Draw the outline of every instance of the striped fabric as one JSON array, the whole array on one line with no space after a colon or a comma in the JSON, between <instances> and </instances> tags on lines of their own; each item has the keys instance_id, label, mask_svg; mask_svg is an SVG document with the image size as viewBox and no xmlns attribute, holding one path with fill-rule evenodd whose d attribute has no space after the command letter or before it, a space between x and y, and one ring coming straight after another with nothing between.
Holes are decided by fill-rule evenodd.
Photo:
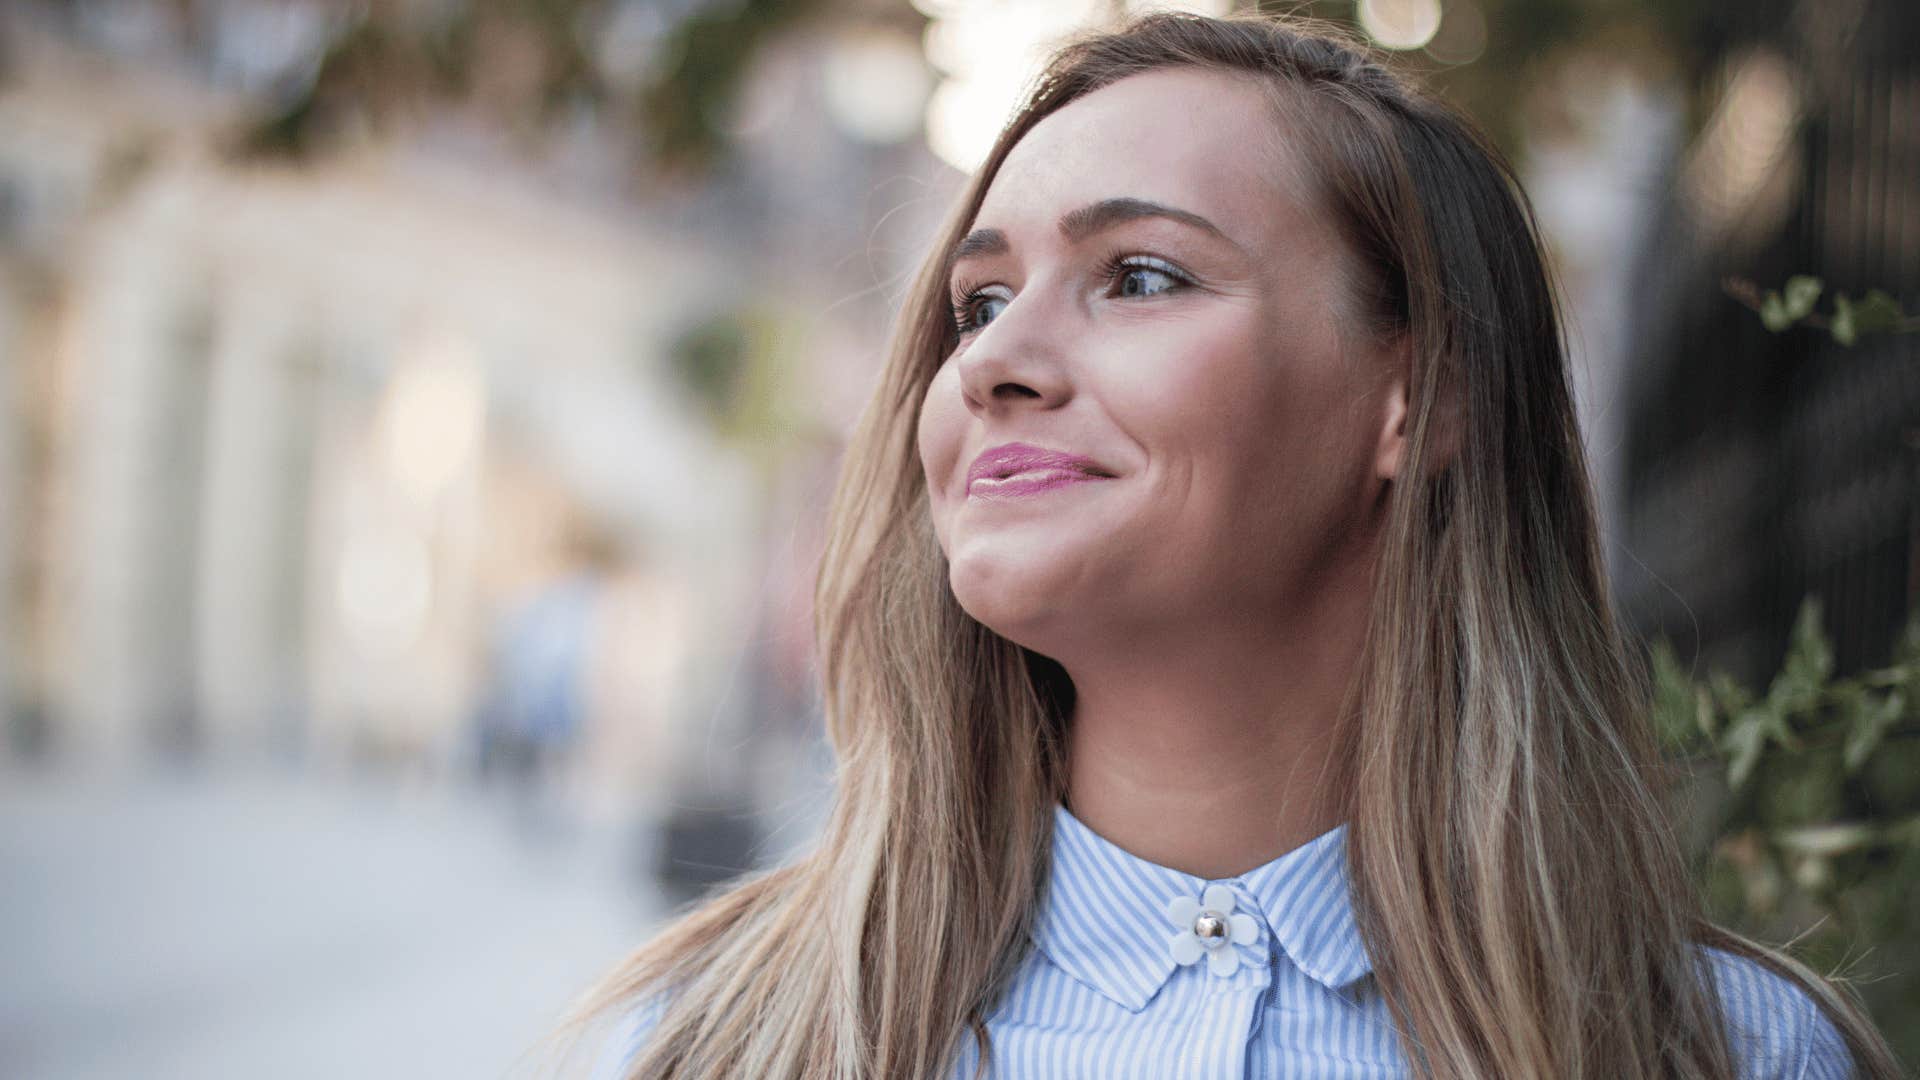
<instances>
[{"instance_id":1,"label":"striped fabric","mask_svg":"<svg viewBox=\"0 0 1920 1080\"><path fill-rule=\"evenodd\" d=\"M1376 988L1350 905L1344 869L1344 824L1236 879L1211 882L1140 859L1101 838L1063 807L1056 810L1052 872L1028 956L1008 991L987 1019L992 1055L986 1075L1001 1080L1225 1080L1229 1078L1399 1077L1409 1075L1388 1009ZM1841 1080L1852 1071L1845 1045L1806 994L1750 961L1709 949L1702 953L1718 980L1742 1077L1788 1080ZM1215 883L1231 889L1236 913L1251 915L1259 933L1251 943L1219 946L1238 951L1241 962L1230 974L1215 973L1208 962L1179 965L1169 945L1178 931L1165 910L1174 896L1198 898ZM611 1079L644 1038L648 1021L637 1015L595 1075ZM951 1075L957 1080L975 1076L979 1053L969 1035Z\"/></svg>"}]
</instances>

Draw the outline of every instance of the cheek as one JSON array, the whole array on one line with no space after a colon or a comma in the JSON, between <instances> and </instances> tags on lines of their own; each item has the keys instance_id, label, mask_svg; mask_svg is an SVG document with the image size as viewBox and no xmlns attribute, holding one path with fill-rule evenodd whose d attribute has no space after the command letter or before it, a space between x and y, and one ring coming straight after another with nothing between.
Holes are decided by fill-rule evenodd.
<instances>
[{"instance_id":1,"label":"cheek","mask_svg":"<svg viewBox=\"0 0 1920 1080\"><path fill-rule=\"evenodd\" d=\"M938 372L929 387L920 409L916 435L918 451L931 499L937 507L948 495L965 430L966 410L962 401L955 368L950 363Z\"/></svg>"},{"instance_id":2,"label":"cheek","mask_svg":"<svg viewBox=\"0 0 1920 1080\"><path fill-rule=\"evenodd\" d=\"M1123 348L1132 361L1124 366L1129 376L1120 384L1125 394L1123 423L1135 428L1137 437L1169 467L1197 466L1218 456L1242 456L1249 448L1249 436L1271 438L1277 419L1275 409L1286 397L1277 384L1283 381L1271 351L1264 346L1260 323L1253 312L1211 310L1206 318L1168 328L1166 333L1132 339Z\"/></svg>"},{"instance_id":3,"label":"cheek","mask_svg":"<svg viewBox=\"0 0 1920 1080\"><path fill-rule=\"evenodd\" d=\"M1301 499L1333 482L1325 469L1348 453L1347 423L1353 402L1340 353L1325 333L1313 333L1312 323L1251 310L1215 311L1208 318L1138 344L1125 386L1124 415L1117 416L1158 460L1165 480L1191 511L1204 506L1209 529L1250 525L1262 508L1292 513L1306 508Z\"/></svg>"}]
</instances>

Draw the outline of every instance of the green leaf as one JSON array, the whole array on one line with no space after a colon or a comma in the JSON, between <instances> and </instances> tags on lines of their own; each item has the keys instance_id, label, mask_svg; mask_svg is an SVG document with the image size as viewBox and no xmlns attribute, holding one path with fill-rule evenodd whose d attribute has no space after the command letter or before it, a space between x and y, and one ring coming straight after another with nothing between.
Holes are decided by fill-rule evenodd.
<instances>
[{"instance_id":1,"label":"green leaf","mask_svg":"<svg viewBox=\"0 0 1920 1080\"><path fill-rule=\"evenodd\" d=\"M1809 596L1804 599L1798 612L1790 640L1785 665L1786 670L1793 670L1816 688L1826 683L1833 671L1834 659L1832 647L1822 627L1820 602L1817 597Z\"/></svg>"},{"instance_id":2,"label":"green leaf","mask_svg":"<svg viewBox=\"0 0 1920 1080\"><path fill-rule=\"evenodd\" d=\"M1800 742L1795 736L1788 720L1786 712L1769 700L1759 703L1748 711L1760 724L1767 737L1772 741L1791 750L1800 750Z\"/></svg>"},{"instance_id":3,"label":"green leaf","mask_svg":"<svg viewBox=\"0 0 1920 1080\"><path fill-rule=\"evenodd\" d=\"M1836 712L1848 731L1843 747L1843 767L1849 775L1855 774L1870 757L1882 738L1882 733L1874 719L1877 714L1874 704L1875 700L1864 688L1854 685L1837 686L1833 704Z\"/></svg>"},{"instance_id":4,"label":"green leaf","mask_svg":"<svg viewBox=\"0 0 1920 1080\"><path fill-rule=\"evenodd\" d=\"M1823 289L1823 282L1818 278L1807 275L1797 275L1790 278L1784 286L1784 310L1791 319L1796 321L1805 317L1812 312L1816 301Z\"/></svg>"},{"instance_id":5,"label":"green leaf","mask_svg":"<svg viewBox=\"0 0 1920 1080\"><path fill-rule=\"evenodd\" d=\"M1905 711L1906 702L1904 692L1894 690L1884 695L1859 694L1849 704L1849 729L1844 748L1844 764L1848 774L1857 773L1878 747L1886 734L1898 722Z\"/></svg>"},{"instance_id":6,"label":"green leaf","mask_svg":"<svg viewBox=\"0 0 1920 1080\"><path fill-rule=\"evenodd\" d=\"M1656 726L1664 744L1673 749L1684 749L1700 736L1695 713L1695 697L1692 684L1686 672L1682 670L1672 645L1663 637L1655 642L1651 649L1651 665L1653 680L1653 714Z\"/></svg>"},{"instance_id":7,"label":"green leaf","mask_svg":"<svg viewBox=\"0 0 1920 1080\"><path fill-rule=\"evenodd\" d=\"M1777 756L1767 760L1763 789L1758 793L1761 798L1754 811L1758 819L1775 828L1811 826L1831 821L1845 812L1844 792L1845 776L1839 746L1823 746L1789 756Z\"/></svg>"},{"instance_id":8,"label":"green leaf","mask_svg":"<svg viewBox=\"0 0 1920 1080\"><path fill-rule=\"evenodd\" d=\"M1920 740L1910 739L1884 740L1864 763L1858 775L1858 781L1868 805L1879 808L1882 813L1905 812L1920 808Z\"/></svg>"},{"instance_id":9,"label":"green leaf","mask_svg":"<svg viewBox=\"0 0 1920 1080\"><path fill-rule=\"evenodd\" d=\"M1710 676L1709 684L1715 705L1723 715L1732 716L1744 711L1752 702L1752 695L1746 688L1723 672L1715 672Z\"/></svg>"},{"instance_id":10,"label":"green leaf","mask_svg":"<svg viewBox=\"0 0 1920 1080\"><path fill-rule=\"evenodd\" d=\"M1852 346L1857 338L1857 328L1853 306L1845 294L1837 294L1835 300L1835 312L1830 321L1829 326L1830 333L1834 341L1843 346Z\"/></svg>"},{"instance_id":11,"label":"green leaf","mask_svg":"<svg viewBox=\"0 0 1920 1080\"><path fill-rule=\"evenodd\" d=\"M1714 738L1718 730L1718 714L1714 707L1712 694L1706 686L1695 686L1694 690L1696 722L1701 733L1709 739Z\"/></svg>"},{"instance_id":12,"label":"green leaf","mask_svg":"<svg viewBox=\"0 0 1920 1080\"><path fill-rule=\"evenodd\" d=\"M1729 755L1728 777L1730 786L1738 789L1749 779L1758 763L1766 741L1766 730L1763 721L1751 711L1747 711L1727 729L1722 739L1722 747Z\"/></svg>"},{"instance_id":13,"label":"green leaf","mask_svg":"<svg viewBox=\"0 0 1920 1080\"><path fill-rule=\"evenodd\" d=\"M1818 894L1824 892L1833 885L1832 863L1830 859L1819 856L1803 856L1792 860L1790 873L1795 884L1805 892Z\"/></svg>"},{"instance_id":14,"label":"green leaf","mask_svg":"<svg viewBox=\"0 0 1920 1080\"><path fill-rule=\"evenodd\" d=\"M1726 857L1714 857L1709 860L1704 869L1702 889L1710 909L1723 919L1744 916L1748 908L1748 894L1745 879L1740 867Z\"/></svg>"},{"instance_id":15,"label":"green leaf","mask_svg":"<svg viewBox=\"0 0 1920 1080\"><path fill-rule=\"evenodd\" d=\"M1861 849L1871 844L1875 838L1875 830L1870 824L1857 822L1841 822L1779 830L1773 834L1774 841L1787 851L1801 855L1829 857Z\"/></svg>"},{"instance_id":16,"label":"green leaf","mask_svg":"<svg viewBox=\"0 0 1920 1080\"><path fill-rule=\"evenodd\" d=\"M1821 687L1807 668L1790 663L1778 673L1770 686L1764 705L1769 714L1778 719L1779 728L1785 730L1788 719L1808 716L1816 710L1819 704Z\"/></svg>"},{"instance_id":17,"label":"green leaf","mask_svg":"<svg viewBox=\"0 0 1920 1080\"><path fill-rule=\"evenodd\" d=\"M1867 670L1856 677L1857 681L1864 686L1873 687L1903 687L1910 681L1910 673L1906 665L1896 665L1890 667Z\"/></svg>"},{"instance_id":18,"label":"green leaf","mask_svg":"<svg viewBox=\"0 0 1920 1080\"><path fill-rule=\"evenodd\" d=\"M1920 611L1916 611L1906 625L1894 651L1894 662L1896 666L1908 665L1920 670Z\"/></svg>"},{"instance_id":19,"label":"green leaf","mask_svg":"<svg viewBox=\"0 0 1920 1080\"><path fill-rule=\"evenodd\" d=\"M1759 313L1764 326L1773 333L1780 333L1793 325L1795 318L1790 312L1779 292L1770 290L1763 298Z\"/></svg>"},{"instance_id":20,"label":"green leaf","mask_svg":"<svg viewBox=\"0 0 1920 1080\"><path fill-rule=\"evenodd\" d=\"M1913 848L1920 849L1920 815L1914 815L1886 827L1884 831L1885 840Z\"/></svg>"},{"instance_id":21,"label":"green leaf","mask_svg":"<svg viewBox=\"0 0 1920 1080\"><path fill-rule=\"evenodd\" d=\"M1904 314L1898 302L1883 290L1873 289L1854 306L1853 313L1857 333L1874 333L1894 330L1904 318Z\"/></svg>"}]
</instances>

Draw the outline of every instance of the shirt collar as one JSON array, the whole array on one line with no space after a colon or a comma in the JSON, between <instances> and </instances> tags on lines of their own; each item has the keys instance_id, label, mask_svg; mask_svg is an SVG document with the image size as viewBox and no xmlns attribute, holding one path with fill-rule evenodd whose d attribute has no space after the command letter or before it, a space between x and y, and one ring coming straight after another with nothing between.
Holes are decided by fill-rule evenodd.
<instances>
[{"instance_id":1,"label":"shirt collar","mask_svg":"<svg viewBox=\"0 0 1920 1080\"><path fill-rule=\"evenodd\" d=\"M1092 831L1063 806L1056 806L1050 873L1033 934L1036 944L1065 972L1135 1013L1149 1002L1177 967L1168 948L1173 931L1164 910L1173 895L1199 896L1212 881L1158 865L1128 853ZM1346 824L1342 824L1269 862L1235 878L1218 879L1258 904L1254 914L1272 933L1285 957L1316 981L1339 990L1371 972L1353 915L1345 865Z\"/></svg>"}]
</instances>

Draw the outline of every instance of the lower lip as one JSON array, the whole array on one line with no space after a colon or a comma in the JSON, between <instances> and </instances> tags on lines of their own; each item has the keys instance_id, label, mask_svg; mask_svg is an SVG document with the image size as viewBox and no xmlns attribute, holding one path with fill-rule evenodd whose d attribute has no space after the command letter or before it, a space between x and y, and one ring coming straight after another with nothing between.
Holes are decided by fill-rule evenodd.
<instances>
[{"instance_id":1,"label":"lower lip","mask_svg":"<svg viewBox=\"0 0 1920 1080\"><path fill-rule=\"evenodd\" d=\"M968 488L969 498L1006 498L1031 496L1057 490L1083 482L1102 480L1109 478L1071 470L1055 469L1025 473L997 480L984 478L973 481Z\"/></svg>"}]
</instances>

